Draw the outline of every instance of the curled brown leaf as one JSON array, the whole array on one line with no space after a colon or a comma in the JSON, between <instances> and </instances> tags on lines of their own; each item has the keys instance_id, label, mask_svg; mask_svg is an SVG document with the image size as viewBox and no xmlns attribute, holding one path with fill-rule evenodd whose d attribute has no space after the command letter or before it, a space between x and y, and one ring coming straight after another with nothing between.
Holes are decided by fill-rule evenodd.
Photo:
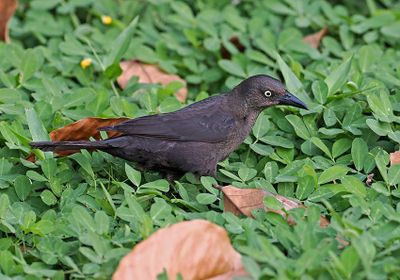
<instances>
[{"instance_id":1,"label":"curled brown leaf","mask_svg":"<svg viewBox=\"0 0 400 280\"><path fill-rule=\"evenodd\" d=\"M245 51L245 45L244 47L237 36L234 36L230 38L229 42L235 46L238 51L242 53ZM221 56L225 59L229 59L231 58L231 54L228 50L224 45L222 45L221 52Z\"/></svg>"},{"instance_id":2,"label":"curled brown leaf","mask_svg":"<svg viewBox=\"0 0 400 280\"><path fill-rule=\"evenodd\" d=\"M105 118L89 117L77 121L68 125L55 130L50 133L50 137L52 141L67 141L88 140L92 137L96 139L100 139L100 133L98 130L99 127L114 125L130 119L125 117L117 118ZM111 131L107 133L109 137L117 136L120 133Z\"/></svg>"},{"instance_id":3,"label":"curled brown leaf","mask_svg":"<svg viewBox=\"0 0 400 280\"><path fill-rule=\"evenodd\" d=\"M304 208L305 206L301 203L299 201L282 196L283 195L274 194L265 190L252 188L244 189L228 185L221 188L224 195L224 211L231 212L236 215L244 214L249 217L252 217L252 210L259 209L263 209L268 212L274 212L281 215L287 219L289 224L294 224L294 220L290 217L288 217L286 211L296 208ZM280 202L284 210L280 210L270 209L266 208L264 204L264 197L271 196ZM321 216L320 219L320 226L325 227L329 225L329 221L325 217Z\"/></svg>"},{"instance_id":4,"label":"curled brown leaf","mask_svg":"<svg viewBox=\"0 0 400 280\"><path fill-rule=\"evenodd\" d=\"M1 0L0 3L0 40L3 41L8 42L10 41L8 33L8 23L11 18L15 12L16 9L18 4L17 0Z\"/></svg>"},{"instance_id":5,"label":"curled brown leaf","mask_svg":"<svg viewBox=\"0 0 400 280\"><path fill-rule=\"evenodd\" d=\"M100 139L100 133L98 130L98 128L105 126L113 125L128 120L129 118L122 117L120 118L104 118L88 117L90 118L85 118L65 126L52 131L49 135L52 141L69 141L88 140L92 137L96 139ZM63 156L73 154L79 151L67 150L69 151L58 151L56 155ZM119 136L119 132L110 131L107 133L109 137ZM27 157L27 160L34 162L36 157L32 154Z\"/></svg>"},{"instance_id":6,"label":"curled brown leaf","mask_svg":"<svg viewBox=\"0 0 400 280\"><path fill-rule=\"evenodd\" d=\"M303 38L304 42L308 43L311 47L316 48L318 48L322 39L328 32L328 28L325 27L318 32L308 35Z\"/></svg>"},{"instance_id":7,"label":"curled brown leaf","mask_svg":"<svg viewBox=\"0 0 400 280\"><path fill-rule=\"evenodd\" d=\"M163 85L166 85L172 82L177 81L182 83L186 86L177 91L175 95L177 99L181 102L185 102L187 97L187 92L186 83L183 79L176 75L163 72L157 65L145 64L140 62L136 60L130 60L128 61L123 61L120 63L123 73L118 77L117 81L120 87L123 89L126 87L131 77L136 76L139 78L139 83L159 83Z\"/></svg>"},{"instance_id":8,"label":"curled brown leaf","mask_svg":"<svg viewBox=\"0 0 400 280\"><path fill-rule=\"evenodd\" d=\"M228 235L224 229L208 221L202 220L192 220L178 223L166 228L160 229L145 240L136 245L132 251L122 259L116 271L113 276L113 280L148 279L156 279L159 274L166 270L169 279L176 279L177 275L181 274L184 280L198 280L202 279L225 280L232 279L233 276L244 275L246 274L242 266L240 254L235 251L230 242Z\"/></svg>"}]
</instances>

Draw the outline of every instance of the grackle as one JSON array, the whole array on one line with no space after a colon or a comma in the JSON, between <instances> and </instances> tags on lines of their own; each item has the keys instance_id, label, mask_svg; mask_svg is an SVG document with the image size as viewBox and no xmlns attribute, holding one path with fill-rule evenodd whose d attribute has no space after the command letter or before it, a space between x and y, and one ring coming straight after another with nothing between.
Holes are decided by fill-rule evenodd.
<instances>
[{"instance_id":1,"label":"grackle","mask_svg":"<svg viewBox=\"0 0 400 280\"><path fill-rule=\"evenodd\" d=\"M147 116L129 120L112 126L100 127L101 131L120 131L121 135L104 140L96 141L63 141L53 142L49 141L37 142L32 142L30 146L46 151L57 151L77 149L97 149L128 160L137 162L142 168L160 171L174 177L189 172L202 176L215 176L217 163L225 158L242 143L249 133L259 114L266 108L276 105L290 105L307 109L304 103L286 90L283 84L278 80L266 75L255 75L243 81L228 93L210 97L174 112Z\"/></svg>"}]
</instances>

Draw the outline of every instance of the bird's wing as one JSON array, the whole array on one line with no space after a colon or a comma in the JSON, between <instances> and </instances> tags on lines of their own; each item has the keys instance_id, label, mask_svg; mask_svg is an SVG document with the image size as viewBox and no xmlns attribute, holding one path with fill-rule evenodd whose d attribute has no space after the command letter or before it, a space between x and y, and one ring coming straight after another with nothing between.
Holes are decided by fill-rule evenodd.
<instances>
[{"instance_id":1,"label":"bird's wing","mask_svg":"<svg viewBox=\"0 0 400 280\"><path fill-rule=\"evenodd\" d=\"M220 142L226 140L234 128L236 123L234 116L222 110L220 104L208 100L199 104L194 104L183 109L170 113L142 117L126 121L122 123L111 126L101 128L98 130L110 130L120 132L126 135L133 135L179 141Z\"/></svg>"}]
</instances>

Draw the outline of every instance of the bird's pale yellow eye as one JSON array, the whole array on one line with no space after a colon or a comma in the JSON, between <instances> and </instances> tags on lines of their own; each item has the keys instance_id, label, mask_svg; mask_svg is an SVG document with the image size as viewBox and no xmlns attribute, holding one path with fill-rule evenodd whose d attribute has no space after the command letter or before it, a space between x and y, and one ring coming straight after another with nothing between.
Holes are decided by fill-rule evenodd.
<instances>
[{"instance_id":1,"label":"bird's pale yellow eye","mask_svg":"<svg viewBox=\"0 0 400 280\"><path fill-rule=\"evenodd\" d=\"M271 97L272 93L272 92L268 90L264 92L264 95L267 97Z\"/></svg>"}]
</instances>

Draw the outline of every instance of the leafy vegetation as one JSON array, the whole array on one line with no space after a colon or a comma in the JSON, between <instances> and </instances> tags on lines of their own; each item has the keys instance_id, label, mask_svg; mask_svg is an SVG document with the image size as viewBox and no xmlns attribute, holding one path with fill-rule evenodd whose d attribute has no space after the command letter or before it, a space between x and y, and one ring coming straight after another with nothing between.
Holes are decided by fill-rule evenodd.
<instances>
[{"instance_id":1,"label":"leafy vegetation","mask_svg":"<svg viewBox=\"0 0 400 280\"><path fill-rule=\"evenodd\" d=\"M0 43L0 279L77 279L109 279L121 258L135 245L157 229L179 221L200 218L209 220L226 228L236 249L242 254L245 266L254 279L396 279L400 271L400 190L400 165L389 166L389 153L398 149L400 141L400 64L400 7L397 1L387 0L346 1L304 0L233 1L210 0L185 1L71 0L23 0L10 24L11 45ZM251 134L235 153L219 165L217 183L260 188L285 196L299 199L309 207L290 210L296 225L291 226L278 214L255 210L254 219L224 213L220 193L211 187L213 179L204 177L200 182L190 174L172 185L155 172L138 172L133 164L100 152L83 152L59 159L50 153L35 151L36 163L25 160L31 150L28 143L32 140L46 140L49 132L84 117L136 117L153 113L173 111L183 106L173 95L180 85L172 84L165 86L138 84L134 78L123 91L114 82L120 74L119 61L132 58L159 66L166 71L181 76L188 84L190 103L230 88L247 76L263 73L283 78L289 90L309 104L309 111L286 108L270 108L260 116ZM325 27L329 30L317 50L302 41L304 36L318 31ZM330 226L319 228L320 214L330 218ZM267 198L266 205L276 209L276 201ZM102 22L102 15L110 16L111 20Z\"/></svg>"}]
</instances>

